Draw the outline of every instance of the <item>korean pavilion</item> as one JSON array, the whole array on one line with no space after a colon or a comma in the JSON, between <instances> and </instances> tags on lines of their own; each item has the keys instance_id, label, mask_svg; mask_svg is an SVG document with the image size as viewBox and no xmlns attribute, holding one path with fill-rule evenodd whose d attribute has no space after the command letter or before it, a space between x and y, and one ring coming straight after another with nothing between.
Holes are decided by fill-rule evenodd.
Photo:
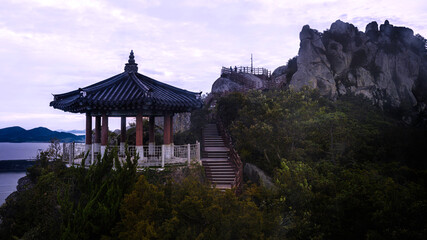
<instances>
[{"instance_id":1,"label":"korean pavilion","mask_svg":"<svg viewBox=\"0 0 427 240\"><path fill-rule=\"evenodd\" d=\"M166 158L170 158L173 153L173 114L178 113L188 112L202 107L201 93L192 92L169 85L153 79L142 74L138 73L138 65L135 61L133 51L131 51L128 62L125 64L124 72L86 87L76 89L76 90L61 94L54 94L54 100L49 104L54 108L73 113L84 113L86 116L86 152L91 150L98 154L103 155L106 149L108 141L108 117L121 117L121 128L120 151L123 153L126 139L126 117L136 117L136 150L139 154L140 158L144 158L143 141L143 117L149 118L149 140L148 147L150 152L154 147L155 141L154 137L155 117L160 117L164 118L163 135L163 147ZM92 142L92 118L95 118L95 136Z\"/></svg>"}]
</instances>

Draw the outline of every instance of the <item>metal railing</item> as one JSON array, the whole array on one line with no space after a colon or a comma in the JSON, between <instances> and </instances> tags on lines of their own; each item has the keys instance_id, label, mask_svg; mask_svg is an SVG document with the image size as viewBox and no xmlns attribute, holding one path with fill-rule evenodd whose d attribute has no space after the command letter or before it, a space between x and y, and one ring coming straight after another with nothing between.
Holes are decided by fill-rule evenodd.
<instances>
[{"instance_id":1,"label":"metal railing","mask_svg":"<svg viewBox=\"0 0 427 240\"><path fill-rule=\"evenodd\" d=\"M198 143L195 144L179 145L174 146L174 157L191 159L195 159L199 160L200 158L199 154L200 150L200 144Z\"/></svg>"},{"instance_id":2,"label":"metal railing","mask_svg":"<svg viewBox=\"0 0 427 240\"><path fill-rule=\"evenodd\" d=\"M151 167L158 166L163 167L166 165L190 164L191 161L200 161L200 143L196 142L195 144L177 145L143 145L143 154L139 153L138 165L141 167ZM82 143L63 143L62 160L72 165L76 165L80 164L86 153L86 144ZM97 154L99 154L92 144L91 152L85 162L85 165L89 165L94 162L90 159L96 159ZM131 157L136 157L138 149L137 146L132 145L127 146L127 150ZM121 158L125 157L125 152L119 152L119 157ZM112 148L107 147L106 151L110 151Z\"/></svg>"},{"instance_id":3,"label":"metal railing","mask_svg":"<svg viewBox=\"0 0 427 240\"><path fill-rule=\"evenodd\" d=\"M235 181L234 179L233 185L236 189L236 193L240 193L243 181L243 164L238 153L237 152L234 148L231 137L225 129L222 122L220 118L218 116L217 120L217 124L220 134L222 137L224 141L225 145L229 150L229 157L234 166L236 174Z\"/></svg>"},{"instance_id":4,"label":"metal railing","mask_svg":"<svg viewBox=\"0 0 427 240\"><path fill-rule=\"evenodd\" d=\"M62 158L64 162L72 163L76 162L73 160L77 159L81 159L84 157L86 144L84 143L78 143L73 142L69 143L63 143L62 152ZM89 164L88 162L85 164Z\"/></svg>"},{"instance_id":5,"label":"metal railing","mask_svg":"<svg viewBox=\"0 0 427 240\"><path fill-rule=\"evenodd\" d=\"M240 73L249 73L255 75L263 75L269 77L271 76L271 71L265 68L260 68L246 67L240 66L238 67L229 67L231 68L223 67L221 69L221 75L225 74Z\"/></svg>"}]
</instances>

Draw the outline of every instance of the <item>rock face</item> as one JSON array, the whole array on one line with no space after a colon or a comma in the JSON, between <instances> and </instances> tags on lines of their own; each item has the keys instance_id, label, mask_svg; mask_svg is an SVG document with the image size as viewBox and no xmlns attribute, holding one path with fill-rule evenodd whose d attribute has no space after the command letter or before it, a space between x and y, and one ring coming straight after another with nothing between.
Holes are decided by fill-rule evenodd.
<instances>
[{"instance_id":1,"label":"rock face","mask_svg":"<svg viewBox=\"0 0 427 240\"><path fill-rule=\"evenodd\" d=\"M414 36L413 31L409 28L393 26L387 21L378 28L378 24L374 22L368 24L364 32L359 31L354 25L338 20L331 25L330 29L322 33L310 28L308 25L304 26L300 34L300 47L297 59L297 70L292 76L290 82L285 82L285 86L297 90L304 86L308 86L318 89L322 95L335 99L345 94L362 95L369 99L380 107L397 110L406 113L406 119L412 118L421 113L425 113L425 107L427 103L427 52L425 39L419 35ZM277 68L273 77L278 81L284 81L285 77L281 73L286 71L284 66Z\"/></svg>"},{"instance_id":2,"label":"rock face","mask_svg":"<svg viewBox=\"0 0 427 240\"><path fill-rule=\"evenodd\" d=\"M299 52L297 60L298 71L293 75L290 83L290 87L297 90L304 86L309 86L313 88L318 88L321 94L331 96L329 97L335 98L337 94L336 88L331 69L331 65L328 60L325 54L326 50L321 40L320 34L316 31L311 29L306 24L303 28L300 34L300 40L301 40Z\"/></svg>"},{"instance_id":3,"label":"rock face","mask_svg":"<svg viewBox=\"0 0 427 240\"><path fill-rule=\"evenodd\" d=\"M6 198L6 202L12 202L17 200L19 194L21 194L26 191L34 187L35 185L30 179L28 176L24 176L18 180L17 191L13 192Z\"/></svg>"}]
</instances>

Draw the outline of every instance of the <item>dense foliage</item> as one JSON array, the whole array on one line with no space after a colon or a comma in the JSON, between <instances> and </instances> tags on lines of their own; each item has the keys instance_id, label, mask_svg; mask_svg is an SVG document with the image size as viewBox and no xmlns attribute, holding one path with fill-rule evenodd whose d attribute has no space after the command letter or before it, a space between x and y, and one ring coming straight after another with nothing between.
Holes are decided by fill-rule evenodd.
<instances>
[{"instance_id":1,"label":"dense foliage","mask_svg":"<svg viewBox=\"0 0 427 240\"><path fill-rule=\"evenodd\" d=\"M306 89L299 92L288 91L250 92L246 94L234 93L220 99L217 105L218 114L231 133L238 151L243 161L254 163L273 176L277 187L277 194L268 200L280 210L283 221L277 231L289 239L422 239L427 233L427 223L423 216L427 215L426 166L427 132L425 128L417 128L400 125L360 97L349 97L332 102L319 96L316 91Z\"/></svg>"},{"instance_id":2,"label":"dense foliage","mask_svg":"<svg viewBox=\"0 0 427 240\"><path fill-rule=\"evenodd\" d=\"M203 168L199 165L177 168L169 168L159 171L152 169L143 169L137 174L136 162L129 158L123 163L119 165L117 154L114 150L89 168L79 167L66 168L60 160L49 161L47 152L42 152L36 166L28 170L28 178L31 182L25 191L18 192L0 208L0 239L7 239L264 239L274 235L279 218L279 214L267 214L263 207L253 201L251 195L259 194L263 190L253 187L247 195L239 197L229 190L224 193L211 187L205 178Z\"/></svg>"},{"instance_id":3,"label":"dense foliage","mask_svg":"<svg viewBox=\"0 0 427 240\"><path fill-rule=\"evenodd\" d=\"M272 233L270 224L275 222L269 222L269 217L264 219L263 213L252 200L244 198L239 198L231 191L221 192L189 176L179 183L169 181L165 184L158 185L149 183L144 176L141 176L132 193L125 198L121 212L122 220L115 229L119 239L262 239Z\"/></svg>"},{"instance_id":4,"label":"dense foliage","mask_svg":"<svg viewBox=\"0 0 427 240\"><path fill-rule=\"evenodd\" d=\"M49 152L42 152L36 165L29 169L27 175L30 182L26 191L16 193L14 199L8 199L0 209L0 215L2 222L0 226L0 233L3 239L21 238L26 239L98 239L102 236L108 236L111 229L118 220L120 205L125 193L131 191L136 179L136 162L129 157L120 165L117 153L113 150L88 168L80 167L67 167L58 159L49 162Z\"/></svg>"}]
</instances>

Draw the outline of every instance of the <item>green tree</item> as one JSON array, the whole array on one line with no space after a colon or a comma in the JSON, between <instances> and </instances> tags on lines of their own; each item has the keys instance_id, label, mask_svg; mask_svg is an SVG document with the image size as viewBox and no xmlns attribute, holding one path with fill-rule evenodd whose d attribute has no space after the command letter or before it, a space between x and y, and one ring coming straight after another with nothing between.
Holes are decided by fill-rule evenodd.
<instances>
[{"instance_id":1,"label":"green tree","mask_svg":"<svg viewBox=\"0 0 427 240\"><path fill-rule=\"evenodd\" d=\"M178 184L170 180L165 184L151 184L147 181L145 176L141 176L134 189L125 199L120 211L122 218L114 230L119 239L263 239L272 233L266 230L272 228L263 222L263 214L255 203L248 198L240 199L231 191L221 192L190 177L186 178Z\"/></svg>"}]
</instances>

